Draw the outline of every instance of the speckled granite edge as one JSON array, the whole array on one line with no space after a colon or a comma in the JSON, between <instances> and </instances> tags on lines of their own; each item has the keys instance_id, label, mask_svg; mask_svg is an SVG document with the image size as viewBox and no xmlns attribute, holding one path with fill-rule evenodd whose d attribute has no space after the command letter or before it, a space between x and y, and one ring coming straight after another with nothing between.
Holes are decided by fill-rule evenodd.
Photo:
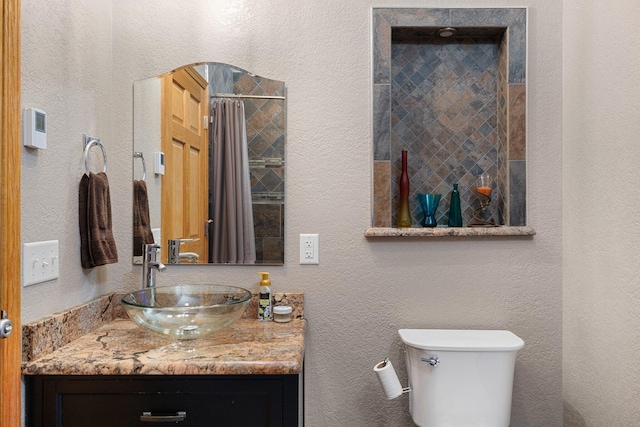
<instances>
[{"instance_id":1,"label":"speckled granite edge","mask_svg":"<svg viewBox=\"0 0 640 427\"><path fill-rule=\"evenodd\" d=\"M31 361L50 353L111 321L115 318L113 301L117 299L114 294L109 294L62 312L54 314L22 326L22 361Z\"/></svg>"},{"instance_id":2,"label":"speckled granite edge","mask_svg":"<svg viewBox=\"0 0 640 427\"><path fill-rule=\"evenodd\" d=\"M58 349L114 320L128 318L120 302L121 297L126 294L112 293L83 304L73 307L66 311L54 314L22 326L23 341L22 352L22 362L28 362L35 360L53 352ZM289 305L293 307L292 319L304 319L304 294L292 292L274 293L274 305ZM257 318L257 295L253 294L251 302L243 315L244 318Z\"/></svg>"},{"instance_id":3,"label":"speckled granite edge","mask_svg":"<svg viewBox=\"0 0 640 427\"><path fill-rule=\"evenodd\" d=\"M305 333L308 323L304 320L293 320L287 323L261 322L256 319L242 318L227 328L214 333L211 337L184 342L182 346L169 339L153 335L130 320L115 320L49 354L30 362L22 362L23 375L278 375L299 374L302 370L305 346Z\"/></svg>"},{"instance_id":4,"label":"speckled granite edge","mask_svg":"<svg viewBox=\"0 0 640 427\"><path fill-rule=\"evenodd\" d=\"M504 236L532 236L536 234L533 228L524 226L522 227L498 226L500 227L444 227L426 228L422 227L406 228L373 227L369 228L365 231L365 237L462 237L474 237L493 236L497 237Z\"/></svg>"}]
</instances>

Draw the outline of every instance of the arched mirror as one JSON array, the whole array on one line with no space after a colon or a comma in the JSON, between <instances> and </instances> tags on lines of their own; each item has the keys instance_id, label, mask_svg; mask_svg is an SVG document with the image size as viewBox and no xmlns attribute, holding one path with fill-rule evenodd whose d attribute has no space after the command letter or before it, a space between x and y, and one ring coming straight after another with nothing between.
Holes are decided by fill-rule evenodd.
<instances>
[{"instance_id":1,"label":"arched mirror","mask_svg":"<svg viewBox=\"0 0 640 427\"><path fill-rule=\"evenodd\" d=\"M286 121L286 91L284 82L265 78L227 64L209 62L188 65L156 77L134 82L134 110L133 177L134 195L133 242L134 264L142 263L142 250L145 243L161 244L161 261L167 265L235 264L240 265L282 265L284 261L284 196Z\"/></svg>"}]
</instances>

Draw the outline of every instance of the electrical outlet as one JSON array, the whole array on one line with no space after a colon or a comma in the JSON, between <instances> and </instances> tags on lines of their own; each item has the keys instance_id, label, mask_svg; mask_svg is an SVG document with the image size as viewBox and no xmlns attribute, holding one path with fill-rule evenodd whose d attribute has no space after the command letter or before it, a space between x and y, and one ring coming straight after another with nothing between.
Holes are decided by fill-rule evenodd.
<instances>
[{"instance_id":1,"label":"electrical outlet","mask_svg":"<svg viewBox=\"0 0 640 427\"><path fill-rule=\"evenodd\" d=\"M318 234L300 234L300 264L319 264L319 247Z\"/></svg>"}]
</instances>

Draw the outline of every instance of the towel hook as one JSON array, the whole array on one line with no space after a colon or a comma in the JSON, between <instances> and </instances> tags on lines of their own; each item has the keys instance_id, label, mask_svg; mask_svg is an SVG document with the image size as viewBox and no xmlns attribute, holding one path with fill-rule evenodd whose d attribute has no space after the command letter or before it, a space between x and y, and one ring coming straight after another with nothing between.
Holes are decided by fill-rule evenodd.
<instances>
[{"instance_id":1,"label":"towel hook","mask_svg":"<svg viewBox=\"0 0 640 427\"><path fill-rule=\"evenodd\" d=\"M103 172L106 173L107 169L107 158L106 153L104 147L100 141L100 139L93 138L87 134L83 134L84 150L85 173L89 175L88 156L89 151L94 145L99 146L102 152L103 158Z\"/></svg>"},{"instance_id":2,"label":"towel hook","mask_svg":"<svg viewBox=\"0 0 640 427\"><path fill-rule=\"evenodd\" d=\"M140 158L142 161L143 172L142 179L144 182L146 179L146 165L144 157L142 152L139 152L137 151L133 153L133 157L136 158Z\"/></svg>"}]
</instances>

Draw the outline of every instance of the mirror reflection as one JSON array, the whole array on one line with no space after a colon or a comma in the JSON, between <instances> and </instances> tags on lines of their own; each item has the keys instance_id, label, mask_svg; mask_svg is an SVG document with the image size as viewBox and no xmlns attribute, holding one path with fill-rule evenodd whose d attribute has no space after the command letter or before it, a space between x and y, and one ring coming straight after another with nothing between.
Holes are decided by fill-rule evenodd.
<instances>
[{"instance_id":1,"label":"mirror reflection","mask_svg":"<svg viewBox=\"0 0 640 427\"><path fill-rule=\"evenodd\" d=\"M164 264L231 264L246 265L259 264L280 265L284 263L284 156L286 133L286 91L284 82L261 77L231 65L219 63L201 63L183 67L157 77L134 82L134 128L133 161L134 209L133 227L134 263L142 263L142 248L145 243L161 244L161 259Z\"/></svg>"}]
</instances>

